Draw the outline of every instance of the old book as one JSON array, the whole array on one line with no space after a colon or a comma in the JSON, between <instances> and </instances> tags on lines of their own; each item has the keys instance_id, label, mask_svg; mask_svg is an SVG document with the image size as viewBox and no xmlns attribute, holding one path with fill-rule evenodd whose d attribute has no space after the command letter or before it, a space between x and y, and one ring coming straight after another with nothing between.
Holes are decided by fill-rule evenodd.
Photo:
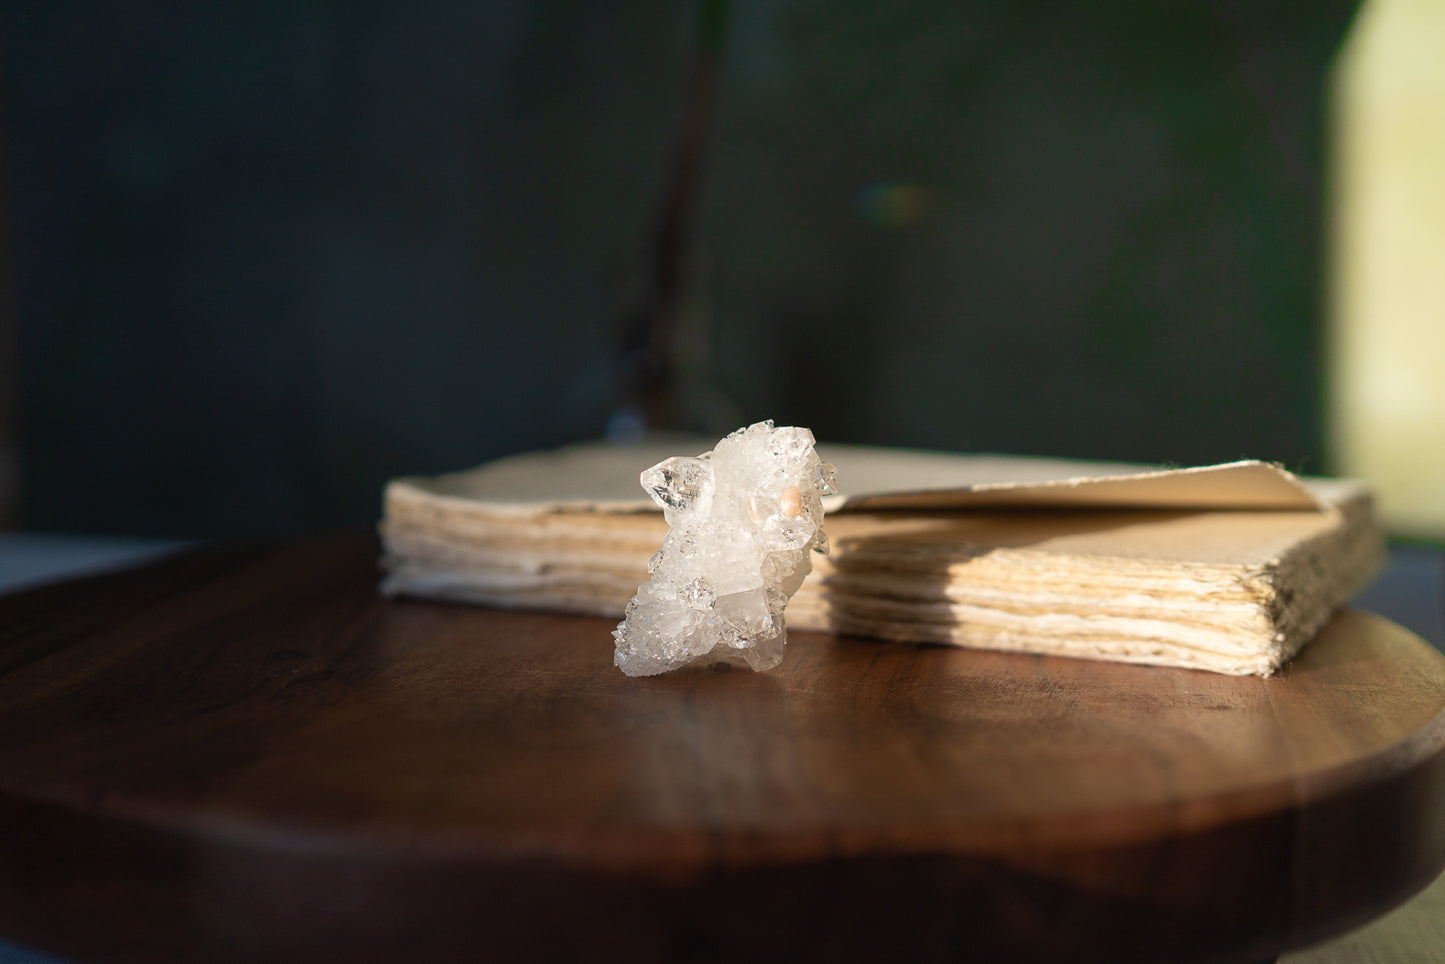
<instances>
[{"instance_id":1,"label":"old book","mask_svg":"<svg viewBox=\"0 0 1445 964\"><path fill-rule=\"evenodd\" d=\"M792 600L787 614L790 627L867 635L900 642L936 643L1197 668L1235 674L1272 673L1297 652L1380 567L1385 556L1367 487L1347 480L1302 479L1260 461L1167 471L1122 464L932 453L825 445L819 451L837 466L841 494L828 498L827 530L833 547ZM386 489L382 531L386 593L620 617L667 528L638 485L638 472L669 455L705 450L707 442L682 440L638 447L585 446L509 458L461 473L393 481Z\"/></svg>"}]
</instances>

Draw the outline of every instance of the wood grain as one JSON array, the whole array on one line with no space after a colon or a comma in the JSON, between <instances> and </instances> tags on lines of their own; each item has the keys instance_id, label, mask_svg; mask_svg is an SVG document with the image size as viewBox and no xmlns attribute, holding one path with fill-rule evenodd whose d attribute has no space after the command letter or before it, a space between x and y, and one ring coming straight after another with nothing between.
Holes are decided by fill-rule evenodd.
<instances>
[{"instance_id":1,"label":"wood grain","mask_svg":"<svg viewBox=\"0 0 1445 964\"><path fill-rule=\"evenodd\" d=\"M1377 617L1346 611L1281 675L1272 680L794 633L784 665L767 675L718 668L631 680L612 668L609 621L377 599L374 540L351 539L274 548L206 550L147 568L0 598L0 933L64 955L101 960L447 960L459 957L668 960L1021 959L1260 959L1346 929L1406 899L1445 866L1445 658L1410 634Z\"/></svg>"}]
</instances>

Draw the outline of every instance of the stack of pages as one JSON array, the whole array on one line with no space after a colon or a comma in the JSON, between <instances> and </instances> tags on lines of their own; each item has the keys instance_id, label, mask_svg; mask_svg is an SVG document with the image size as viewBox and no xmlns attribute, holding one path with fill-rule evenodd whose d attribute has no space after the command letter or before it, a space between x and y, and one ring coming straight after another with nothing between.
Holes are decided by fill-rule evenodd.
<instances>
[{"instance_id":1,"label":"stack of pages","mask_svg":"<svg viewBox=\"0 0 1445 964\"><path fill-rule=\"evenodd\" d=\"M1155 470L1139 466L822 445L818 452L837 467L841 494L825 498L831 556L815 558L814 570L787 608L788 627L921 642L1196 668L1234 674L1271 674L1299 650L1378 569L1385 555L1367 488L1351 481L1298 478L1269 463L1245 462L1191 469ZM384 592L500 606L620 617L667 530L660 511L642 494L639 472L669 456L705 451L710 444L694 440L628 447L593 445L512 457L479 468L432 478L400 478L387 486L382 524Z\"/></svg>"}]
</instances>

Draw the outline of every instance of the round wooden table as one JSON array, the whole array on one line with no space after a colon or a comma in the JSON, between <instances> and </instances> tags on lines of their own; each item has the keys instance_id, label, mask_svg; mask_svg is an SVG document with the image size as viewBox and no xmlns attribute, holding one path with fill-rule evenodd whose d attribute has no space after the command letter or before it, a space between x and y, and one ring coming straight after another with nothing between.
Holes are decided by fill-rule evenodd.
<instances>
[{"instance_id":1,"label":"round wooden table","mask_svg":"<svg viewBox=\"0 0 1445 964\"><path fill-rule=\"evenodd\" d=\"M778 670L705 669L634 680L613 669L609 621L378 599L374 540L348 539L280 547L201 550L138 570L30 591L0 600L0 935L76 959L233 961L650 960L1243 960L1267 957L1358 924L1409 897L1445 867L1445 658L1408 632L1369 614L1345 611L1279 677L1264 679L795 633Z\"/></svg>"}]
</instances>

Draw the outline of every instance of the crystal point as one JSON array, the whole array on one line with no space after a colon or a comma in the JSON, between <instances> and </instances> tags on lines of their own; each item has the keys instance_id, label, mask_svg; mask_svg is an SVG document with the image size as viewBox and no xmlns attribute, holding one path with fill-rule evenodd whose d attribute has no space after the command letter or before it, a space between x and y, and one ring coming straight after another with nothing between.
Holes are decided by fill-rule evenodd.
<instances>
[{"instance_id":1,"label":"crystal point","mask_svg":"<svg viewBox=\"0 0 1445 964\"><path fill-rule=\"evenodd\" d=\"M666 511L706 516L710 508L714 489L713 470L707 461L697 458L673 457L641 473L641 484L655 502Z\"/></svg>"},{"instance_id":2,"label":"crystal point","mask_svg":"<svg viewBox=\"0 0 1445 964\"><path fill-rule=\"evenodd\" d=\"M651 498L662 508L670 527L663 544L649 565L650 581L641 586L615 632L615 662L628 676L655 675L690 663L721 660L744 663L754 670L770 669L782 661L786 637L784 608L812 567L811 549L826 551L821 495L836 492L832 467L817 457L812 432L802 427L775 427L771 419L740 429L720 441L713 451L696 458L672 457L642 472L640 482Z\"/></svg>"}]
</instances>

